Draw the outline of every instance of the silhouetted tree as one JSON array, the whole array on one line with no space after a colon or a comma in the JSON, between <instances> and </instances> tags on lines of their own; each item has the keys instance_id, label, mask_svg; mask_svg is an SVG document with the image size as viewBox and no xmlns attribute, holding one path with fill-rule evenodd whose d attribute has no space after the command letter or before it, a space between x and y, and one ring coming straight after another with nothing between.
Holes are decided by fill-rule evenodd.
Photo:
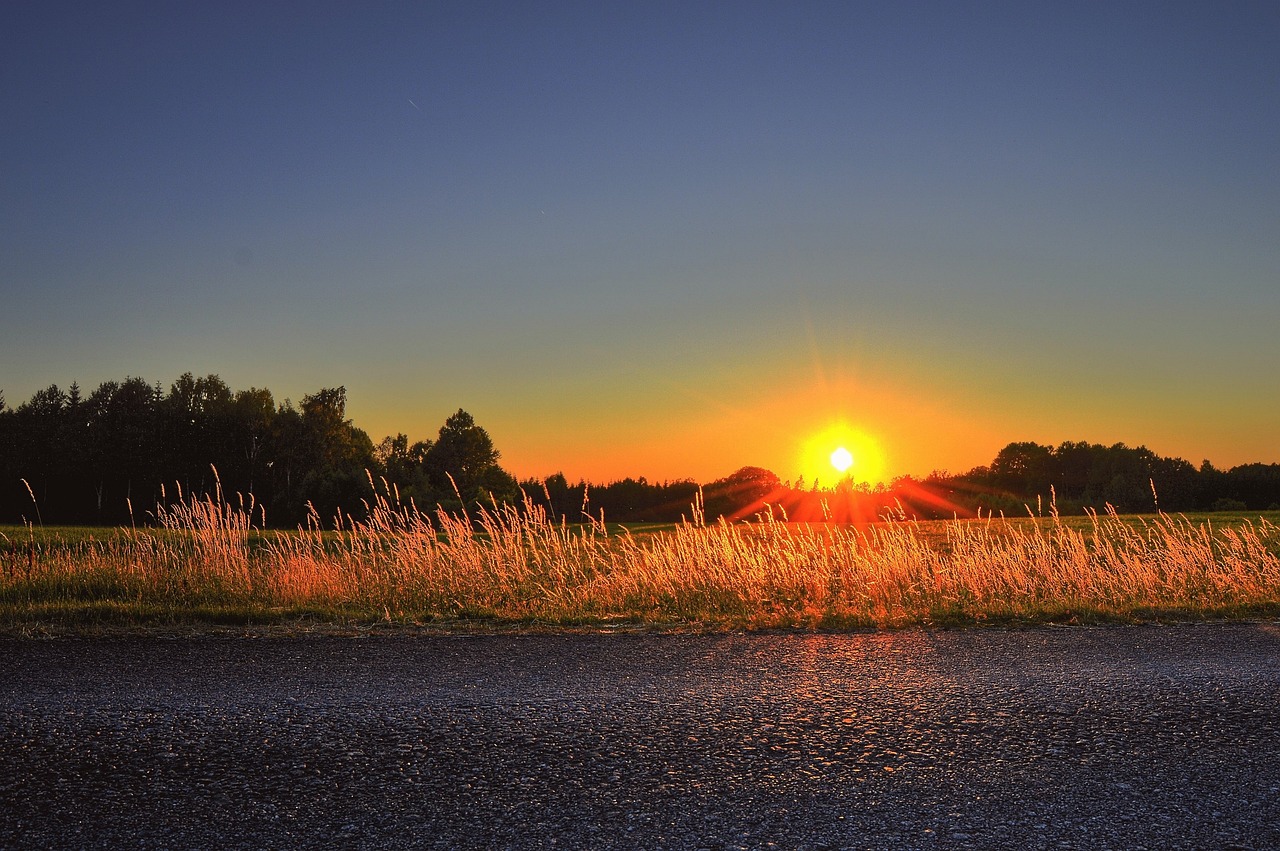
<instances>
[{"instance_id":1,"label":"silhouetted tree","mask_svg":"<svg viewBox=\"0 0 1280 851\"><path fill-rule=\"evenodd\" d=\"M1220 499L1228 497L1229 480L1226 473L1214 467L1209 460L1205 459L1200 466L1197 479L1198 487L1198 507L1211 506Z\"/></svg>"},{"instance_id":2,"label":"silhouetted tree","mask_svg":"<svg viewBox=\"0 0 1280 851\"><path fill-rule=\"evenodd\" d=\"M1264 510L1280 502L1280 464L1251 463L1234 467L1226 473L1230 497L1244 502L1249 510Z\"/></svg>"},{"instance_id":3,"label":"silhouetted tree","mask_svg":"<svg viewBox=\"0 0 1280 851\"><path fill-rule=\"evenodd\" d=\"M229 425L232 431L229 442L235 453L239 472L237 479L246 481L245 489L251 493L256 493L256 487L261 483L264 464L270 464L271 452L270 437L276 413L274 398L270 390L255 388L235 392L230 405L231 416Z\"/></svg>"},{"instance_id":4,"label":"silhouetted tree","mask_svg":"<svg viewBox=\"0 0 1280 851\"><path fill-rule=\"evenodd\" d=\"M582 520L583 503L589 487L583 482L579 482L576 486L570 485L562 471L558 472L542 480L528 480L520 484L521 490L537 503L545 506L551 519L575 522Z\"/></svg>"},{"instance_id":5,"label":"silhouetted tree","mask_svg":"<svg viewBox=\"0 0 1280 851\"><path fill-rule=\"evenodd\" d=\"M515 479L497 464L500 455L487 431L476 424L473 417L464 410L460 409L447 419L438 436L425 452L424 465L429 483L439 497L442 505L468 508L477 502L510 501L518 498L519 490ZM456 505L459 496L462 505Z\"/></svg>"},{"instance_id":6,"label":"silhouetted tree","mask_svg":"<svg viewBox=\"0 0 1280 851\"><path fill-rule=\"evenodd\" d=\"M1023 494L1047 494L1054 479L1054 470L1052 448L1031 442L1017 442L1009 444L998 452L990 467L990 473L998 484L1008 490Z\"/></svg>"},{"instance_id":7,"label":"silhouetted tree","mask_svg":"<svg viewBox=\"0 0 1280 851\"><path fill-rule=\"evenodd\" d=\"M780 504L784 501L782 483L776 474L764 468L749 466L738 469L728 476L713 482L704 488L704 509L708 517L730 516L735 517L744 517L764 510L767 502Z\"/></svg>"},{"instance_id":8,"label":"silhouetted tree","mask_svg":"<svg viewBox=\"0 0 1280 851\"><path fill-rule=\"evenodd\" d=\"M410 444L408 436L399 432L394 438L389 436L383 439L375 451L381 474L394 489L402 504L413 504L420 511L430 511L439 501L428 480L426 468L426 459L431 446L430 441L420 441Z\"/></svg>"},{"instance_id":9,"label":"silhouetted tree","mask_svg":"<svg viewBox=\"0 0 1280 851\"><path fill-rule=\"evenodd\" d=\"M30 517L34 508L30 503L30 497L21 481L25 479L42 509L41 515L58 516L58 507L53 501L60 497L58 486L62 471L57 449L57 438L65 420L66 394L55 384L36 392L27 402L19 404L12 417L13 432L11 445L13 477L6 485L17 498L16 503L24 509L20 516Z\"/></svg>"},{"instance_id":10,"label":"silhouetted tree","mask_svg":"<svg viewBox=\"0 0 1280 851\"><path fill-rule=\"evenodd\" d=\"M84 402L90 448L89 465L95 492L95 508L99 522L118 522L138 519L157 502L161 480L160 437L156 415L157 394L150 384L141 378L128 378L123 382L105 381Z\"/></svg>"},{"instance_id":11,"label":"silhouetted tree","mask_svg":"<svg viewBox=\"0 0 1280 851\"><path fill-rule=\"evenodd\" d=\"M248 484L233 450L234 418L231 389L216 374L196 379L189 371L180 376L157 406L159 428L162 435L163 467L166 479L178 481L188 493L209 493L215 490L214 470L216 469L225 494L248 491Z\"/></svg>"},{"instance_id":12,"label":"silhouetted tree","mask_svg":"<svg viewBox=\"0 0 1280 851\"><path fill-rule=\"evenodd\" d=\"M345 416L346 387L323 389L301 400L301 429L299 435L303 448L302 463L304 469L302 489L323 522L335 517L340 509L352 512L361 505L361 498L369 496L368 472L374 468L376 461L372 442L365 432L355 427Z\"/></svg>"}]
</instances>

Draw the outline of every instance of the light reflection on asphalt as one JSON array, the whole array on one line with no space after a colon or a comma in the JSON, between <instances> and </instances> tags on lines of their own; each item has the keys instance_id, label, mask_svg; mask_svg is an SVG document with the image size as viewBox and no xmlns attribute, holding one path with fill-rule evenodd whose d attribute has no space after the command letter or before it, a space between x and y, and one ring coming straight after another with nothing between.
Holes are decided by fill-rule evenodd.
<instances>
[{"instance_id":1,"label":"light reflection on asphalt","mask_svg":"<svg viewBox=\"0 0 1280 851\"><path fill-rule=\"evenodd\" d=\"M0 641L0 846L69 847L151 844L230 847L335 844L357 847L582 847L899 847L1279 847L1280 828L1280 631L1275 625L700 636L555 636Z\"/></svg>"}]
</instances>

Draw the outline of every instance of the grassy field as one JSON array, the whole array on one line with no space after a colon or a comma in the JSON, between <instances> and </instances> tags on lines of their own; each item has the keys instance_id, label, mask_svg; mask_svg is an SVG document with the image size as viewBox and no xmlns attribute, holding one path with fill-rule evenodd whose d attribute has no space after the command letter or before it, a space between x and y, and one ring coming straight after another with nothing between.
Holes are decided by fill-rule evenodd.
<instances>
[{"instance_id":1,"label":"grassy field","mask_svg":"<svg viewBox=\"0 0 1280 851\"><path fill-rule=\"evenodd\" d=\"M15 634L190 628L357 628L525 629L620 628L724 630L773 628L844 629L930 625L1094 623L1280 616L1280 515L1096 516L883 523L865 527L790 524L765 517L746 523L704 523L696 505L688 522L674 526L575 526L553 522L535 505L484 510L470 520L441 513L429 518L378 498L367 521L287 532L254 529L245 510L214 500L193 500L157 512L154 529L0 527L0 631Z\"/></svg>"}]
</instances>

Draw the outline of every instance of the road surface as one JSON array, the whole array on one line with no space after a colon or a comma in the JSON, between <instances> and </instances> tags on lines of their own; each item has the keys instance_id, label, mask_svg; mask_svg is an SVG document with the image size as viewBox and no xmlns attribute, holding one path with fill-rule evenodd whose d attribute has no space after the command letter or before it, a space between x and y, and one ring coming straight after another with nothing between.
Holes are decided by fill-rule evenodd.
<instances>
[{"instance_id":1,"label":"road surface","mask_svg":"<svg viewBox=\"0 0 1280 851\"><path fill-rule=\"evenodd\" d=\"M918 631L833 635L222 638L0 641L0 846L11 848L262 847L435 848L1280 848L1280 625L1254 624L1011 631Z\"/></svg>"}]
</instances>

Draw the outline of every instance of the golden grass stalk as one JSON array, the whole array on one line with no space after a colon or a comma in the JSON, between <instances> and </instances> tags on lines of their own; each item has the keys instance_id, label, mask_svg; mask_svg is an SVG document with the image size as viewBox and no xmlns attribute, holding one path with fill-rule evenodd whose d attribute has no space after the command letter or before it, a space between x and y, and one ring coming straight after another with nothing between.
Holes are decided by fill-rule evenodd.
<instances>
[{"instance_id":1,"label":"golden grass stalk","mask_svg":"<svg viewBox=\"0 0 1280 851\"><path fill-rule=\"evenodd\" d=\"M326 532L315 512L297 532L268 536L259 529L265 520L252 498L189 497L155 511L156 526L76 546L45 545L30 565L14 561L0 576L0 609L12 620L110 606L149 612L181 622L214 610L250 620L310 613L320 618L420 622L474 619L568 625L624 621L714 628L903 626L910 624L1127 620L1173 617L1247 616L1280 612L1280 528L1265 519L1221 528L1165 514L1141 521L1094 513L1085 528L1071 528L1056 515L1017 523L1000 518L934 523L890 522L864 527L791 524L767 511L752 522L706 522L698 502L689 519L669 531L649 534L610 533L602 521L572 527L535 504L481 506L469 517L404 505L384 483L361 520L343 516Z\"/></svg>"}]
</instances>

